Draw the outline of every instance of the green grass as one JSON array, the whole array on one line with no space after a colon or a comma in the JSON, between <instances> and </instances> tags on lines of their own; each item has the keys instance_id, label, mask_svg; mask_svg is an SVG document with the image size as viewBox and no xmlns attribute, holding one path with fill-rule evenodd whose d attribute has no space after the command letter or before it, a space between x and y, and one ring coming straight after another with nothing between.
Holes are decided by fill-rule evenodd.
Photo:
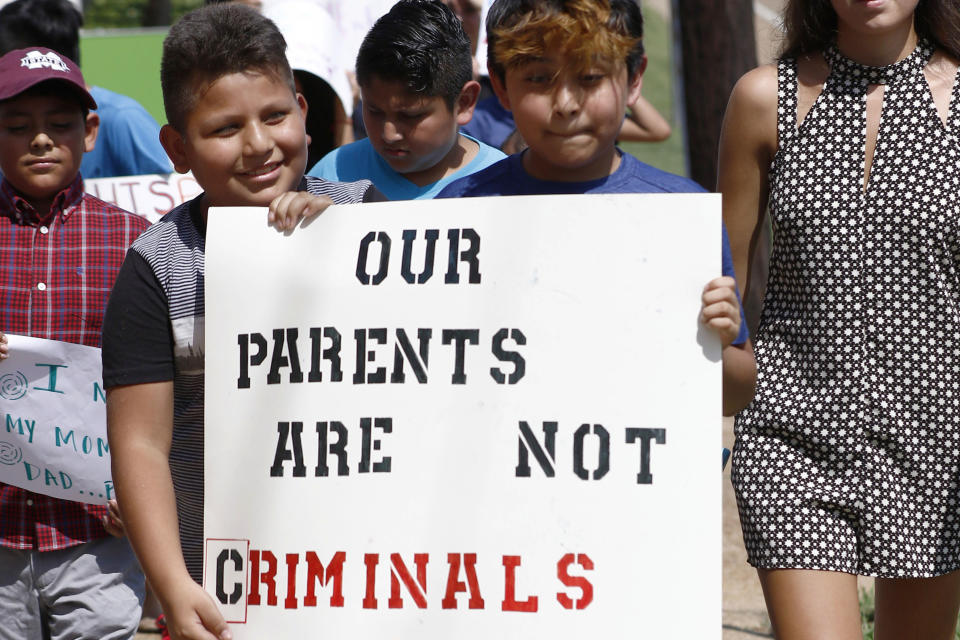
<instances>
[{"instance_id":1,"label":"green grass","mask_svg":"<svg viewBox=\"0 0 960 640\"><path fill-rule=\"evenodd\" d=\"M653 10L647 8L644 12L644 41L648 62L643 78L642 93L670 123L674 131L668 139L661 143L625 143L621 146L628 152L647 163L667 171L686 176L686 170L682 142L674 115L672 36L670 25L660 14Z\"/></svg>"},{"instance_id":2,"label":"green grass","mask_svg":"<svg viewBox=\"0 0 960 640\"><path fill-rule=\"evenodd\" d=\"M90 85L96 85L131 97L140 102L161 125L166 122L163 110L159 76L160 60L165 29L145 33L126 35L84 36L81 40L81 64L85 80Z\"/></svg>"}]
</instances>

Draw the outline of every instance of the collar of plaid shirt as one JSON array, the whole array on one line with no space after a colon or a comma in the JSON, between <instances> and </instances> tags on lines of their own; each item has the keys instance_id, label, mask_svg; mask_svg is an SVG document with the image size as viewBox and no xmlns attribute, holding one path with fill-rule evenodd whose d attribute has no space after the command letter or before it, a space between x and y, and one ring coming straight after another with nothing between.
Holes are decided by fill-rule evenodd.
<instances>
[{"instance_id":1,"label":"collar of plaid shirt","mask_svg":"<svg viewBox=\"0 0 960 640\"><path fill-rule=\"evenodd\" d=\"M66 221L84 195L82 176L78 173L70 184L56 195L51 206L50 212L42 218L35 208L4 178L0 184L0 214L10 218L18 224L32 226L49 223L56 215L60 215L62 221Z\"/></svg>"}]
</instances>

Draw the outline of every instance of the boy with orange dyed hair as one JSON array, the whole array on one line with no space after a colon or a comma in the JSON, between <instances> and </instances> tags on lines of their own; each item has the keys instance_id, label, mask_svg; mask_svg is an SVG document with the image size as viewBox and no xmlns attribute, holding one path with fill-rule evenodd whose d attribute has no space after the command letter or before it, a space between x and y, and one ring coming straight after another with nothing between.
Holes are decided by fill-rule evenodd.
<instances>
[{"instance_id":1,"label":"boy with orange dyed hair","mask_svg":"<svg viewBox=\"0 0 960 640\"><path fill-rule=\"evenodd\" d=\"M615 147L628 104L636 102L646 61L642 42L643 20L636 0L496 0L487 16L488 67L493 88L502 105L513 113L516 127L529 148L447 186L437 197L611 193L703 192L702 188L690 180L649 166ZM724 348L724 414L731 415L749 404L754 392L756 368L740 306L727 237L724 230L722 276L709 281L703 290L701 321L718 335Z\"/></svg>"}]
</instances>

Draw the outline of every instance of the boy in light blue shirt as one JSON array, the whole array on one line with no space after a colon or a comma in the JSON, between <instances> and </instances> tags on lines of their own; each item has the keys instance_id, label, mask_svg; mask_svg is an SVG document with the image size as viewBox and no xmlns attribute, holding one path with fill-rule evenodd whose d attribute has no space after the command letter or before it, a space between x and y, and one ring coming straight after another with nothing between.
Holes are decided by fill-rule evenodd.
<instances>
[{"instance_id":1,"label":"boy in light blue shirt","mask_svg":"<svg viewBox=\"0 0 960 640\"><path fill-rule=\"evenodd\" d=\"M331 151L309 171L309 175L336 181L371 180L389 200L431 199L450 182L478 171L505 157L502 152L459 132L459 127L470 121L481 88L472 78L472 62L469 39L456 15L439 0L401 0L370 29L361 46L356 63L356 73L361 95L364 124L369 137Z\"/></svg>"}]
</instances>

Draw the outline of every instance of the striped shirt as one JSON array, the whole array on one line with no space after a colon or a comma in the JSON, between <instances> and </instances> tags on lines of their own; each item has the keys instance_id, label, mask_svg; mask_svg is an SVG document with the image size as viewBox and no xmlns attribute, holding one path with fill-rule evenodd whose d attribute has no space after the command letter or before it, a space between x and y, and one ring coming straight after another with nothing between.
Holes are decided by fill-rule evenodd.
<instances>
[{"instance_id":1,"label":"striped shirt","mask_svg":"<svg viewBox=\"0 0 960 640\"><path fill-rule=\"evenodd\" d=\"M128 247L149 224L146 220L84 193L82 180L78 174L73 182L56 196L49 214L43 217L4 179L0 184L0 332L100 347L101 325L109 293ZM0 547L46 551L61 549L106 536L101 520L106 513L106 507L61 500L0 483Z\"/></svg>"},{"instance_id":2,"label":"striped shirt","mask_svg":"<svg viewBox=\"0 0 960 640\"><path fill-rule=\"evenodd\" d=\"M117 279L104 322L103 361L105 387L173 381L174 389L173 434L169 459L177 506L181 544L186 565L195 582L202 583L204 425L204 286L205 222L202 215L202 195L173 209L134 243ZM299 190L330 197L337 205L384 199L368 180L340 184L306 176Z\"/></svg>"}]
</instances>

